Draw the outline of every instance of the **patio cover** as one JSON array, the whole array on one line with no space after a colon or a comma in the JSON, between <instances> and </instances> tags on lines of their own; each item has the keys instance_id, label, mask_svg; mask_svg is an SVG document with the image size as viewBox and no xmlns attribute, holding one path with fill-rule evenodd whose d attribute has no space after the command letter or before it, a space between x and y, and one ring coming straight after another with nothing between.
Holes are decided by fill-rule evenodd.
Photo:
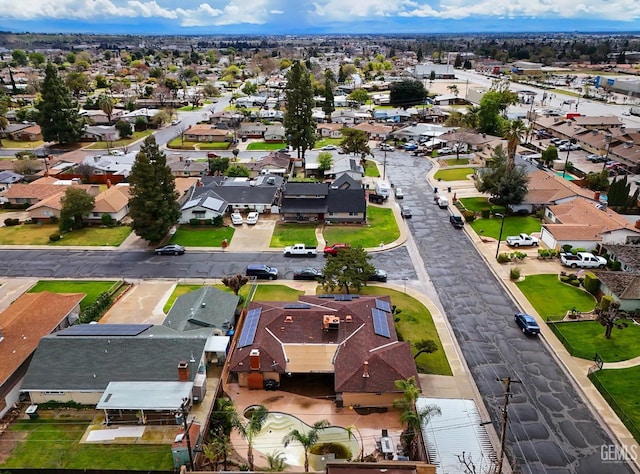
<instances>
[{"instance_id":1,"label":"patio cover","mask_svg":"<svg viewBox=\"0 0 640 474\"><path fill-rule=\"evenodd\" d=\"M226 353L230 338L229 336L212 336L207 339L205 346L205 352L214 353Z\"/></svg>"},{"instance_id":2,"label":"patio cover","mask_svg":"<svg viewBox=\"0 0 640 474\"><path fill-rule=\"evenodd\" d=\"M179 410L183 399L191 397L193 382L168 382L110 382L107 387L97 406L97 409L112 410Z\"/></svg>"}]
</instances>

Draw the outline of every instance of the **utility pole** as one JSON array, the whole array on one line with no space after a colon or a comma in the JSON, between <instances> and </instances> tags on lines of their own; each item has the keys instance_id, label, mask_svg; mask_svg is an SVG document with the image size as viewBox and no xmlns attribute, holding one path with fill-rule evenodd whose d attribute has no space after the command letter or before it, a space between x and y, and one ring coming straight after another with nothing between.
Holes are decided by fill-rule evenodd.
<instances>
[{"instance_id":1,"label":"utility pole","mask_svg":"<svg viewBox=\"0 0 640 474\"><path fill-rule=\"evenodd\" d=\"M183 427L185 434L189 459L190 470L195 471L192 451L190 439L190 432L191 424L187 424L187 418L188 412L187 408L189 400L188 398L183 398L181 403L180 409L182 420Z\"/></svg>"},{"instance_id":2,"label":"utility pole","mask_svg":"<svg viewBox=\"0 0 640 474\"><path fill-rule=\"evenodd\" d=\"M504 455L504 450L506 434L506 430L508 422L508 406L511 395L511 383L522 383L521 381L512 379L510 377L502 378L502 379L499 378L496 380L502 382L505 388L502 417L500 439L500 449L498 459L497 474L501 474L502 470Z\"/></svg>"}]
</instances>

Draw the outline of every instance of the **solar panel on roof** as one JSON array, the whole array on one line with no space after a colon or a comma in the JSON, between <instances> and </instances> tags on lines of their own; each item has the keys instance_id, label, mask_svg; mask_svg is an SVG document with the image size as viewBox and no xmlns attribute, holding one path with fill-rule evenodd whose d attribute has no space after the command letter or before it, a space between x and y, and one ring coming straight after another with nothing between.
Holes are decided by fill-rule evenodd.
<instances>
[{"instance_id":1,"label":"solar panel on roof","mask_svg":"<svg viewBox=\"0 0 640 474\"><path fill-rule=\"evenodd\" d=\"M332 294L319 294L321 295L316 295L320 298L327 298L334 299L334 295Z\"/></svg>"},{"instance_id":2,"label":"solar panel on roof","mask_svg":"<svg viewBox=\"0 0 640 474\"><path fill-rule=\"evenodd\" d=\"M389 303L383 300L377 299L375 300L376 308L383 311L384 311L388 313L391 313L391 307Z\"/></svg>"},{"instance_id":3,"label":"solar panel on roof","mask_svg":"<svg viewBox=\"0 0 640 474\"><path fill-rule=\"evenodd\" d=\"M297 303L293 303L291 304L285 304L283 307L283 309L309 309L312 307L311 306L307 304Z\"/></svg>"},{"instance_id":4,"label":"solar panel on roof","mask_svg":"<svg viewBox=\"0 0 640 474\"><path fill-rule=\"evenodd\" d=\"M334 300L337 301L351 301L352 299L352 295L348 294L338 294L340 295L335 295Z\"/></svg>"},{"instance_id":5,"label":"solar panel on roof","mask_svg":"<svg viewBox=\"0 0 640 474\"><path fill-rule=\"evenodd\" d=\"M253 344L255 336L261 313L261 308L257 308L249 311L247 314L239 340L238 344L238 348L248 346Z\"/></svg>"},{"instance_id":6,"label":"solar panel on roof","mask_svg":"<svg viewBox=\"0 0 640 474\"><path fill-rule=\"evenodd\" d=\"M54 334L61 336L137 336L154 325L151 324L76 324Z\"/></svg>"},{"instance_id":7,"label":"solar panel on roof","mask_svg":"<svg viewBox=\"0 0 640 474\"><path fill-rule=\"evenodd\" d=\"M389 338L390 334L387 317L387 313L376 308L372 308L372 315L374 326L374 330L375 334L385 337Z\"/></svg>"}]
</instances>

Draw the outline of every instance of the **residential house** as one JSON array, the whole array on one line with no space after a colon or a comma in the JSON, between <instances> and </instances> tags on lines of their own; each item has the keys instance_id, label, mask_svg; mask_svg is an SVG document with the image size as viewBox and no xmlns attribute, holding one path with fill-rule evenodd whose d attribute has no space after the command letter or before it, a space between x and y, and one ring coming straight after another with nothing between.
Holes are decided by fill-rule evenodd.
<instances>
[{"instance_id":1,"label":"residential house","mask_svg":"<svg viewBox=\"0 0 640 474\"><path fill-rule=\"evenodd\" d=\"M374 110L373 114L373 118L378 121L383 121L389 123L399 123L409 121L412 117L410 113L403 109L399 108L392 109L378 109Z\"/></svg>"},{"instance_id":2,"label":"residential house","mask_svg":"<svg viewBox=\"0 0 640 474\"><path fill-rule=\"evenodd\" d=\"M35 404L50 402L73 402L88 405L98 405L105 393L111 393L114 402L118 399L120 413L111 411L112 407L103 400L100 409L109 410L108 417L119 418L136 423L158 423L167 424L169 420L174 420L175 406L181 407L183 397L188 397L190 401L206 391L206 366L205 345L212 331L208 328L181 333L164 326L156 326L148 324L79 324L41 338L25 376L21 390ZM171 401L170 406L158 405L158 396L163 402ZM112 383L123 384L113 388ZM148 412L139 407L144 406Z\"/></svg>"},{"instance_id":3,"label":"residential house","mask_svg":"<svg viewBox=\"0 0 640 474\"><path fill-rule=\"evenodd\" d=\"M232 133L226 129L217 128L214 126L207 124L196 124L189 127L183 134L185 140L199 142L223 142L232 140Z\"/></svg>"},{"instance_id":4,"label":"residential house","mask_svg":"<svg viewBox=\"0 0 640 474\"><path fill-rule=\"evenodd\" d=\"M30 183L16 183L1 194L12 206L22 206L26 208L43 200L65 191L58 185L52 184L59 181L53 178L48 178L44 179L40 179Z\"/></svg>"},{"instance_id":5,"label":"residential house","mask_svg":"<svg viewBox=\"0 0 640 474\"><path fill-rule=\"evenodd\" d=\"M133 152L120 155L101 155L89 156L84 159L83 164L90 166L93 170L93 175L120 176L125 177L129 176L137 155L137 152Z\"/></svg>"},{"instance_id":6,"label":"residential house","mask_svg":"<svg viewBox=\"0 0 640 474\"><path fill-rule=\"evenodd\" d=\"M389 407L401 394L394 385L394 381L414 377L418 379L415 363L408 343L399 341L394 326L391 301L389 296L325 295L328 297L300 296L296 302L252 302L242 324L237 344L229 359L229 371L237 375L239 385L254 389L262 389L265 380L270 379L280 382L286 376L287 385L301 383L312 373L315 380L333 387L338 407L348 406Z\"/></svg>"},{"instance_id":7,"label":"residential house","mask_svg":"<svg viewBox=\"0 0 640 474\"><path fill-rule=\"evenodd\" d=\"M178 160L171 160L167 162L167 166L171 169L171 172L174 177L200 177L206 175L209 170L209 166L207 162L198 161L180 156Z\"/></svg>"},{"instance_id":8,"label":"residential house","mask_svg":"<svg viewBox=\"0 0 640 474\"><path fill-rule=\"evenodd\" d=\"M51 185L57 193L51 195L37 202L26 209L31 219L40 222L46 222L51 220L60 218L60 214L63 206L62 200L69 185L85 190L90 195L96 197L99 193L99 185L86 185L80 184L76 181L65 180L65 181L60 180L57 184Z\"/></svg>"},{"instance_id":9,"label":"residential house","mask_svg":"<svg viewBox=\"0 0 640 474\"><path fill-rule=\"evenodd\" d=\"M9 138L13 139L13 135L19 133L19 132L28 128L34 124L30 123L9 123L4 129L0 129L0 138Z\"/></svg>"},{"instance_id":10,"label":"residential house","mask_svg":"<svg viewBox=\"0 0 640 474\"><path fill-rule=\"evenodd\" d=\"M110 186L104 191L98 194L95 198L94 207L88 218L89 221L100 222L104 215L109 215L113 222L120 222L129 214L129 208L130 188L128 183L122 183L114 186Z\"/></svg>"},{"instance_id":11,"label":"residential house","mask_svg":"<svg viewBox=\"0 0 640 474\"><path fill-rule=\"evenodd\" d=\"M134 126L136 122L140 116L148 122L157 114L161 111L158 109L148 108L140 108L130 112L124 112L121 117L124 120L128 122Z\"/></svg>"},{"instance_id":12,"label":"residential house","mask_svg":"<svg viewBox=\"0 0 640 474\"><path fill-rule=\"evenodd\" d=\"M333 159L332 165L330 169L324 172L324 177L335 179L344 175L348 176L353 180L361 183L364 175L364 169L359 160L361 159L346 155L339 155L338 157Z\"/></svg>"},{"instance_id":13,"label":"residential house","mask_svg":"<svg viewBox=\"0 0 640 474\"><path fill-rule=\"evenodd\" d=\"M352 223L364 223L366 219L366 203L365 190L349 176L350 182L347 186L342 185L347 178L338 178L338 185L334 186L327 183L297 183L287 182L283 190L280 205L280 211L284 222L315 222L322 221Z\"/></svg>"},{"instance_id":14,"label":"residential house","mask_svg":"<svg viewBox=\"0 0 640 474\"><path fill-rule=\"evenodd\" d=\"M207 328L211 328L211 334L217 336L223 336L232 334L236 323L235 313L240 299L238 295L209 286L204 286L177 298L162 324L167 327L180 332L185 332Z\"/></svg>"},{"instance_id":15,"label":"residential house","mask_svg":"<svg viewBox=\"0 0 640 474\"><path fill-rule=\"evenodd\" d=\"M93 125L110 125L116 122L121 118L124 113L123 109L113 109L111 116L109 121L109 116L105 112L100 109L95 110L91 109L92 110L81 110L79 113L80 116L88 119L89 123Z\"/></svg>"},{"instance_id":16,"label":"residential house","mask_svg":"<svg viewBox=\"0 0 640 474\"><path fill-rule=\"evenodd\" d=\"M624 311L636 311L640 310L640 272L594 271L601 284L599 290L603 295L607 295L611 297L616 301L620 303L620 309Z\"/></svg>"},{"instance_id":17,"label":"residential house","mask_svg":"<svg viewBox=\"0 0 640 474\"><path fill-rule=\"evenodd\" d=\"M266 143L284 142L286 139L285 128L281 125L268 125L265 131L263 137Z\"/></svg>"},{"instance_id":18,"label":"residential house","mask_svg":"<svg viewBox=\"0 0 640 474\"><path fill-rule=\"evenodd\" d=\"M251 172L253 178L257 175L274 174L274 175L283 176L288 175L291 169L292 158L288 153L277 151L275 151L260 159L246 163L245 164Z\"/></svg>"},{"instance_id":19,"label":"residential house","mask_svg":"<svg viewBox=\"0 0 640 474\"><path fill-rule=\"evenodd\" d=\"M363 131L366 133L370 140L378 140L383 141L389 138L390 134L393 132L394 128L391 126L380 124L381 123L362 122L352 128Z\"/></svg>"},{"instance_id":20,"label":"residential house","mask_svg":"<svg viewBox=\"0 0 640 474\"><path fill-rule=\"evenodd\" d=\"M322 138L327 138L342 139L342 129L344 128L344 124L340 123L321 123L317 125L316 131L318 135Z\"/></svg>"},{"instance_id":21,"label":"residential house","mask_svg":"<svg viewBox=\"0 0 640 474\"><path fill-rule=\"evenodd\" d=\"M102 141L109 142L118 140L120 137L119 131L114 126L100 125L96 125L94 126L85 126L81 139L85 141L93 141L98 142Z\"/></svg>"},{"instance_id":22,"label":"residential house","mask_svg":"<svg viewBox=\"0 0 640 474\"><path fill-rule=\"evenodd\" d=\"M268 130L268 126L260 122L244 122L240 124L240 127L237 133L238 136L248 138L262 139L267 131Z\"/></svg>"},{"instance_id":23,"label":"residential house","mask_svg":"<svg viewBox=\"0 0 640 474\"><path fill-rule=\"evenodd\" d=\"M30 142L43 140L42 132L40 126L36 124L33 124L28 126L9 133L12 140L17 141L25 141Z\"/></svg>"},{"instance_id":24,"label":"residential house","mask_svg":"<svg viewBox=\"0 0 640 474\"><path fill-rule=\"evenodd\" d=\"M0 419L4 416L18 400L21 383L33 354L36 349L41 338L56 331L63 329L76 321L80 313L80 301L84 298L85 294L63 294L47 292L25 293L13 301L0 315L0 388Z\"/></svg>"},{"instance_id":25,"label":"residential house","mask_svg":"<svg viewBox=\"0 0 640 474\"><path fill-rule=\"evenodd\" d=\"M9 189L13 185L21 182L24 180L24 176L20 174L7 170L3 170L5 171L0 171L0 193Z\"/></svg>"}]
</instances>

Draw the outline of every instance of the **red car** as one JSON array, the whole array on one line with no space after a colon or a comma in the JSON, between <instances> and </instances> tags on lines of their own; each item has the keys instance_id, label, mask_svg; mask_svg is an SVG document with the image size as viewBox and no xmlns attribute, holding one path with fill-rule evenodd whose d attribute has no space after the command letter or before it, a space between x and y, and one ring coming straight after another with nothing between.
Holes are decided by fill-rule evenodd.
<instances>
[{"instance_id":1,"label":"red car","mask_svg":"<svg viewBox=\"0 0 640 474\"><path fill-rule=\"evenodd\" d=\"M339 243L337 243L332 245L324 247L324 255L325 257L331 255L331 256L335 256L339 251L343 249L350 248L350 244Z\"/></svg>"}]
</instances>

